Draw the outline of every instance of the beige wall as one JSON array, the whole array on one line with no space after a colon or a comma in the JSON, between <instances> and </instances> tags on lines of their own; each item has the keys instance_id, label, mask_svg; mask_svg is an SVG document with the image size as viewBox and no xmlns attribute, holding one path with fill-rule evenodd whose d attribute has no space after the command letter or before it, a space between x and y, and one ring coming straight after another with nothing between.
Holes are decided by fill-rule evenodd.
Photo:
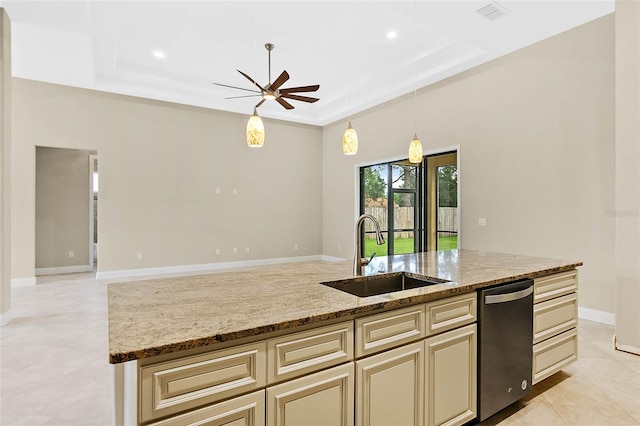
<instances>
[{"instance_id":1,"label":"beige wall","mask_svg":"<svg viewBox=\"0 0 640 426\"><path fill-rule=\"evenodd\" d=\"M33 276L35 263L35 146L97 150L100 159L99 232L98 271L113 271L321 254L321 128L264 119L267 133L265 146L260 149L248 148L243 137L248 116L19 79L14 79L13 151L12 162L21 166L13 169L13 209L15 220L13 226L13 278ZM142 253L142 260L137 260L137 253Z\"/></svg>"},{"instance_id":2,"label":"beige wall","mask_svg":"<svg viewBox=\"0 0 640 426\"><path fill-rule=\"evenodd\" d=\"M95 154L93 151L36 147L36 221L35 268L57 268L75 266L90 266L89 230L90 222L90 171L89 167L90 155ZM74 257L69 257L69 251L74 251Z\"/></svg>"},{"instance_id":3,"label":"beige wall","mask_svg":"<svg viewBox=\"0 0 640 426\"><path fill-rule=\"evenodd\" d=\"M463 248L582 260L585 264L580 271L580 306L608 313L614 313L614 222L606 213L614 206L614 18L610 15L521 50L419 91L417 99L418 122L417 131L426 151L460 145L461 239ZM360 152L350 158L341 153L340 141L347 121L326 126L323 131L323 246L325 255L351 257L353 252L353 225L356 215L356 166L406 156L414 130L414 99L410 94L357 115L351 120L360 138ZM478 227L478 217L487 218L487 227Z\"/></svg>"},{"instance_id":4,"label":"beige wall","mask_svg":"<svg viewBox=\"0 0 640 426\"><path fill-rule=\"evenodd\" d=\"M616 46L616 163L615 182L616 186L615 217L616 228L615 239L616 262L615 267L617 298L616 296L616 334L618 347L640 354L640 178L640 2L616 1L616 30L615 34Z\"/></svg>"},{"instance_id":5,"label":"beige wall","mask_svg":"<svg viewBox=\"0 0 640 426\"><path fill-rule=\"evenodd\" d=\"M4 9L0 7L0 134L0 265L0 325L4 325L9 321L11 268L11 224L10 199L11 141L11 36L10 21Z\"/></svg>"}]
</instances>

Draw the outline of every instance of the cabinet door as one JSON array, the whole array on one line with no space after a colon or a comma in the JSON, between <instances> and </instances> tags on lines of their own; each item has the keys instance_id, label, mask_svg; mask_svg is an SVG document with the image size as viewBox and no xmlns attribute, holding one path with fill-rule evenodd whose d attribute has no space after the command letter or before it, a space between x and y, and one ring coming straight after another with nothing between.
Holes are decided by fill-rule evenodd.
<instances>
[{"instance_id":1,"label":"cabinet door","mask_svg":"<svg viewBox=\"0 0 640 426\"><path fill-rule=\"evenodd\" d=\"M427 425L462 425L476 417L476 394L477 374L476 347L476 324L467 326L426 339L426 350L425 354L427 375L425 391L426 405L425 413Z\"/></svg>"},{"instance_id":2,"label":"cabinet door","mask_svg":"<svg viewBox=\"0 0 640 426\"><path fill-rule=\"evenodd\" d=\"M356 362L356 426L422 426L424 405L423 393L424 385L424 342L418 342L375 355Z\"/></svg>"},{"instance_id":3,"label":"cabinet door","mask_svg":"<svg viewBox=\"0 0 640 426\"><path fill-rule=\"evenodd\" d=\"M267 388L267 425L272 426L353 426L354 414L354 362L346 364Z\"/></svg>"},{"instance_id":4,"label":"cabinet door","mask_svg":"<svg viewBox=\"0 0 640 426\"><path fill-rule=\"evenodd\" d=\"M184 426L188 425L227 426L264 426L265 422L265 390L256 392L213 405L165 420L155 423L149 426Z\"/></svg>"}]
</instances>

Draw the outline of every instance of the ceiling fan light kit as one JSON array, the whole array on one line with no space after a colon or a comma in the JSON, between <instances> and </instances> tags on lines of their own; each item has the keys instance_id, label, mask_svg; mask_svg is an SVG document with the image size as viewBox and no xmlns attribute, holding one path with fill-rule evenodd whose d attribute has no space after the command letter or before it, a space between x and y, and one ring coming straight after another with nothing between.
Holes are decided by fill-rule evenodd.
<instances>
[{"instance_id":1,"label":"ceiling fan light kit","mask_svg":"<svg viewBox=\"0 0 640 426\"><path fill-rule=\"evenodd\" d=\"M251 116L247 125L246 135L247 143L250 147L263 147L265 134L263 123L257 113L257 109L266 101L274 100L287 110L294 109L294 106L289 103L286 99L310 103L318 102L319 98L299 95L296 93L313 92L318 90L320 86L316 85L303 86L286 88L280 88L290 77L285 69L272 83L271 81L271 52L275 46L271 43L266 43L265 48L268 52L268 70L269 80L268 85L262 86L247 74L239 70L236 70L260 90L250 89L218 83L212 83L219 86L240 90L247 92L251 92L254 94L229 97L224 99L232 99L254 97L261 97L262 99L255 105L253 115Z\"/></svg>"},{"instance_id":2,"label":"ceiling fan light kit","mask_svg":"<svg viewBox=\"0 0 640 426\"><path fill-rule=\"evenodd\" d=\"M274 100L286 109L294 109L294 106L289 103L286 99L310 103L318 102L319 98L299 95L296 93L314 92L318 90L320 86L316 85L282 88L280 87L291 78L285 69L272 83L271 78L271 52L275 46L271 43L266 43L265 47L268 52L268 68L269 82L263 86L258 83L251 77L240 70L237 70L240 74L252 83L258 90L254 89L250 89L218 83L213 83L219 86L252 92L252 95L237 96L225 98L230 99L249 97L259 97L263 98L254 107L259 108L266 100Z\"/></svg>"}]
</instances>

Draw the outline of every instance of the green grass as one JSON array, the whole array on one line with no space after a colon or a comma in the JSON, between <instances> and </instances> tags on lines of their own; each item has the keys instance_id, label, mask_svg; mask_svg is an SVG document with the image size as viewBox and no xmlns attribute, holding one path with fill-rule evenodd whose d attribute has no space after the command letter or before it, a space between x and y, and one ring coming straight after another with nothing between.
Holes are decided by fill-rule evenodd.
<instances>
[{"instance_id":1,"label":"green grass","mask_svg":"<svg viewBox=\"0 0 640 426\"><path fill-rule=\"evenodd\" d=\"M457 240L457 234L452 236L440 237L438 241L438 250L458 249Z\"/></svg>"},{"instance_id":2,"label":"green grass","mask_svg":"<svg viewBox=\"0 0 640 426\"><path fill-rule=\"evenodd\" d=\"M374 239L365 239L365 257L370 257L373 252L376 252L376 256L387 256L387 241L382 245L377 245ZM394 248L395 254L414 253L414 238L405 238L403 239L396 239L394 242ZM439 250L457 249L457 236L447 236L439 238L438 245Z\"/></svg>"}]
</instances>

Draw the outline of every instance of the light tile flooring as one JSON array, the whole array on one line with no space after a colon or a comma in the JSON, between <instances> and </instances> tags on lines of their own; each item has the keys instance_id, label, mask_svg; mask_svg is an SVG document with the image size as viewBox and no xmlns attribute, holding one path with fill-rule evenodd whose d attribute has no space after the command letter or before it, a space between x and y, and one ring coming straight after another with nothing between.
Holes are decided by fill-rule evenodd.
<instances>
[{"instance_id":1,"label":"light tile flooring","mask_svg":"<svg viewBox=\"0 0 640 426\"><path fill-rule=\"evenodd\" d=\"M96 280L92 273L39 277L37 286L12 288L12 320L8 326L0 328L0 389L1 395L0 424L4 426L19 425L110 425L111 407L110 369L107 360L107 280ZM482 425L640 425L640 357L612 350L613 327L582 320L579 329L579 361L534 387L532 395L488 419Z\"/></svg>"}]
</instances>

